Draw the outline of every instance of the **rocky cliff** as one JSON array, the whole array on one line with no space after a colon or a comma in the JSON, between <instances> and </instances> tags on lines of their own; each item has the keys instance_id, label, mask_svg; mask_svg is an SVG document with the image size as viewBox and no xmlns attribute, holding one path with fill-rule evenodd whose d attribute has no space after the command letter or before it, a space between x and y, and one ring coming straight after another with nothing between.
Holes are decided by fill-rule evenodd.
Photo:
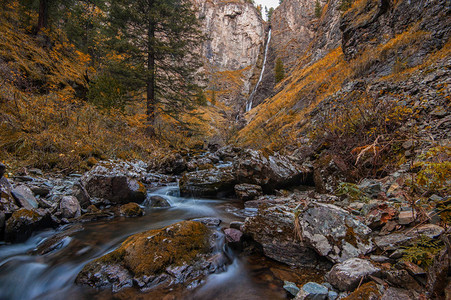
<instances>
[{"instance_id":1,"label":"rocky cliff","mask_svg":"<svg viewBox=\"0 0 451 300\"><path fill-rule=\"evenodd\" d=\"M232 112L236 112L246 101L251 89L251 77L257 72L256 65L263 49L265 34L264 22L253 4L243 1L215 1L196 1L204 26L204 31L209 39L205 42L203 51L206 62L206 68L209 78L209 97L212 102L219 101L232 108Z\"/></svg>"}]
</instances>

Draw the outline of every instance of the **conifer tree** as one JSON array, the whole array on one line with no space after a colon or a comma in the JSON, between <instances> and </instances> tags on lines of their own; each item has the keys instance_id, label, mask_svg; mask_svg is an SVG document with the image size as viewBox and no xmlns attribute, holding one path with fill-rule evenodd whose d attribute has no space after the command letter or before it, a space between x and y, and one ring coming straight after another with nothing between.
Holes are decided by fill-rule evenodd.
<instances>
[{"instance_id":1,"label":"conifer tree","mask_svg":"<svg viewBox=\"0 0 451 300\"><path fill-rule=\"evenodd\" d=\"M189 111L195 108L200 89L198 71L201 66L200 53L200 46L205 39L200 29L200 22L192 5L189 0L118 0L111 3L109 14L110 42L117 54L123 57L126 68L117 68L116 74L129 81L134 83L137 89L145 87L146 91L148 131L150 135L156 134L153 128L158 110L178 121L179 113Z\"/></svg>"},{"instance_id":2,"label":"conifer tree","mask_svg":"<svg viewBox=\"0 0 451 300\"><path fill-rule=\"evenodd\" d=\"M276 61L275 68L275 79L276 83L277 83L284 79L285 76L284 71L284 66L282 61L279 57Z\"/></svg>"}]
</instances>

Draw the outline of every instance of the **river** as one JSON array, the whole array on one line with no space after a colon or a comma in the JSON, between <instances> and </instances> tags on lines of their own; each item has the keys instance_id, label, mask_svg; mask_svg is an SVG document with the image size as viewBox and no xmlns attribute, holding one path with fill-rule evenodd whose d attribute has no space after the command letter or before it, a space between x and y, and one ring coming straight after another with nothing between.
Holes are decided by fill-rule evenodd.
<instances>
[{"instance_id":1,"label":"river","mask_svg":"<svg viewBox=\"0 0 451 300\"><path fill-rule=\"evenodd\" d=\"M260 255L240 255L223 246L232 261L223 272L208 276L204 284L194 289L187 289L144 293L132 288L113 294L108 290L101 291L74 284L76 276L86 263L117 248L126 237L145 230L161 228L179 221L205 217L214 217L222 219L222 226L226 226L232 221L240 221L253 212L243 208L242 203L228 199L218 200L184 198L178 197L178 186L159 188L150 194L167 197L172 206L168 208L153 208L145 207L146 216L135 218L120 218L65 226L57 229L39 232L23 243L0 246L0 299L121 299L287 299L287 293L282 289L283 281L274 274L282 274L286 277L296 277L295 272L288 267L269 260ZM64 237L57 248L42 255L32 253L45 241L63 232Z\"/></svg>"}]
</instances>

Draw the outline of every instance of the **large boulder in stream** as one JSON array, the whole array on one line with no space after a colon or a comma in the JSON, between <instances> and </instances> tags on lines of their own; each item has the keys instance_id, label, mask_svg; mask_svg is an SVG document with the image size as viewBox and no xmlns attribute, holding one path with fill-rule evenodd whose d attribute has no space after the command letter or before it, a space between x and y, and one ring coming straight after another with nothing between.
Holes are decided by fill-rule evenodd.
<instances>
[{"instance_id":1,"label":"large boulder in stream","mask_svg":"<svg viewBox=\"0 0 451 300\"><path fill-rule=\"evenodd\" d=\"M266 192L270 192L275 189L295 185L299 185L307 183L312 180L313 173L312 169L301 165L295 159L275 153L268 154L262 151L258 151L249 149L241 150L243 149L225 148L231 150L226 152L229 156L222 156L221 148L218 152L218 156L227 158L233 161L233 165L218 167L218 166L207 169L185 173L180 182L181 192L186 195L207 196L215 196L221 192L234 193L233 188L235 184L247 184L258 185ZM231 159L230 155L236 155Z\"/></svg>"},{"instance_id":2,"label":"large boulder in stream","mask_svg":"<svg viewBox=\"0 0 451 300\"><path fill-rule=\"evenodd\" d=\"M268 154L262 151L247 149L242 151L233 164L236 176L239 183L246 183L259 185L267 192L275 189L293 185L299 185L302 183L307 181L312 175L312 170L301 165L292 158L275 153Z\"/></svg>"},{"instance_id":3,"label":"large boulder in stream","mask_svg":"<svg viewBox=\"0 0 451 300\"><path fill-rule=\"evenodd\" d=\"M146 199L146 187L137 179L144 177L146 172L144 167L139 167L123 162L106 161L98 164L90 171L84 174L81 179L82 184L92 198L92 201L96 200L102 202L109 202L113 204L123 204L131 202L135 202L140 203Z\"/></svg>"},{"instance_id":4,"label":"large boulder in stream","mask_svg":"<svg viewBox=\"0 0 451 300\"><path fill-rule=\"evenodd\" d=\"M297 267L315 267L321 260L320 256L311 248L301 242L296 236L294 223L295 219L295 210L297 203L295 199L288 197L277 198L269 196L265 196L256 201L249 201L245 203L246 207L254 204L258 204L258 211L256 216L247 218L244 227L244 233L250 236L262 246L263 253L268 257L280 262Z\"/></svg>"},{"instance_id":5,"label":"large boulder in stream","mask_svg":"<svg viewBox=\"0 0 451 300\"><path fill-rule=\"evenodd\" d=\"M221 192L225 192L233 190L236 179L234 172L233 167L229 166L228 167L218 168L214 168L192 172L186 173L180 180L180 190L182 195L186 195L206 197L215 197Z\"/></svg>"},{"instance_id":6,"label":"large boulder in stream","mask_svg":"<svg viewBox=\"0 0 451 300\"><path fill-rule=\"evenodd\" d=\"M325 257L330 261L336 263L370 252L374 247L370 237L371 229L346 211L334 205L325 203L336 201L336 196L324 195L310 195L306 193L300 193L285 197L263 197L256 201L247 201L244 206L258 205L258 211L255 216L247 218L245 222L245 232L261 245L265 255L275 260L295 266L305 266L314 265L319 261L318 256Z\"/></svg>"},{"instance_id":7,"label":"large boulder in stream","mask_svg":"<svg viewBox=\"0 0 451 300\"><path fill-rule=\"evenodd\" d=\"M53 222L50 215L48 211L31 209L21 208L13 213L11 217L7 220L6 224L5 233L5 241L18 242L26 240L35 230L41 229L52 226Z\"/></svg>"},{"instance_id":8,"label":"large boulder in stream","mask_svg":"<svg viewBox=\"0 0 451 300\"><path fill-rule=\"evenodd\" d=\"M76 283L83 284L98 288L111 288L114 293L126 287L136 286L142 290L173 287L177 285L196 287L207 274L215 272L218 268L223 266L227 260L224 256L220 257L214 251L214 232L205 225L199 222L189 221L184 221L156 230L151 230L133 235L126 239L118 249L103 256L87 264L77 276Z\"/></svg>"}]
</instances>

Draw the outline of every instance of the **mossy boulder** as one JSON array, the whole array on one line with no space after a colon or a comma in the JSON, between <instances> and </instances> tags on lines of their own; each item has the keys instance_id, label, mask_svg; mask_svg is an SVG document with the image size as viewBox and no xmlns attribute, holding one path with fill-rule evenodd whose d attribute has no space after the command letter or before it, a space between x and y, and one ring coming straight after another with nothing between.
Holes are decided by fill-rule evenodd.
<instances>
[{"instance_id":1,"label":"mossy boulder","mask_svg":"<svg viewBox=\"0 0 451 300\"><path fill-rule=\"evenodd\" d=\"M77 283L99 288L112 288L114 293L125 287L136 286L141 289L149 289L158 287L165 288L176 285L187 285L199 280L204 276L215 271L218 266L209 259L213 255L212 236L212 231L202 223L191 221L184 221L156 230L151 230L133 235L126 239L118 249L87 264L78 275L76 279Z\"/></svg>"},{"instance_id":2,"label":"mossy boulder","mask_svg":"<svg viewBox=\"0 0 451 300\"><path fill-rule=\"evenodd\" d=\"M18 242L23 241L31 235L33 231L47 227L51 226L52 224L50 215L47 212L30 209L21 208L13 213L11 217L7 220L6 224L5 233L5 241Z\"/></svg>"},{"instance_id":3,"label":"mossy boulder","mask_svg":"<svg viewBox=\"0 0 451 300\"><path fill-rule=\"evenodd\" d=\"M144 211L143 210L137 203L131 202L123 205L119 208L119 212L121 216L130 217L136 217L144 215Z\"/></svg>"}]
</instances>

